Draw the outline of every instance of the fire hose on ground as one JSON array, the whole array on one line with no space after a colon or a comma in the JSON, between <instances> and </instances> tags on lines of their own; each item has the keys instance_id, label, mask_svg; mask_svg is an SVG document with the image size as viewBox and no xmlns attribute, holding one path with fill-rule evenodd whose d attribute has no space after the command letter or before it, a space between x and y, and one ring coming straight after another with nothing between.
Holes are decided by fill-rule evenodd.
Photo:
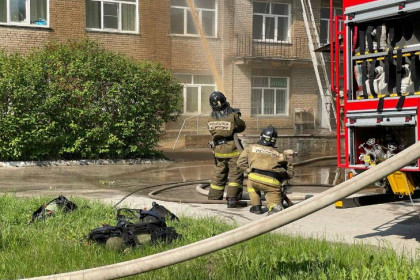
<instances>
[{"instance_id":1,"label":"fire hose on ground","mask_svg":"<svg viewBox=\"0 0 420 280\"><path fill-rule=\"evenodd\" d=\"M314 195L309 194L297 193L287 193L288 198L293 201L298 200L304 200L309 198L313 196ZM205 188L208 188L210 184L208 183L204 183L206 184L200 184L196 186L196 192L204 196L208 196L208 192L210 192ZM304 186L328 187L332 187L332 185L315 184L307 185ZM250 200L249 195L248 193L243 193L241 199L241 200L245 200L249 201ZM264 194L261 194L261 199L265 201L265 197ZM224 199L226 196L226 191L224 194ZM226 204L226 200L222 203ZM297 185L298 186L302 186L303 184L301 185ZM149 196L150 198L150 194L149 192ZM297 186L296 185L292 185L295 186Z\"/></svg>"},{"instance_id":2,"label":"fire hose on ground","mask_svg":"<svg viewBox=\"0 0 420 280\"><path fill-rule=\"evenodd\" d=\"M195 184L199 184L196 189L197 192L203 195L207 195L208 191L201 189L208 184L209 180L205 180L184 181L180 182L170 182L144 187L136 190L130 193L125 196L118 202L113 206L116 207L123 201L130 196L140 191L151 188L160 187L160 188L148 193L148 197L154 199L163 201L183 203L213 204L225 204L227 201L215 200L209 200L205 199L201 200L193 199L175 199L162 196L157 194L164 191L175 188ZM336 156L327 156L325 157L318 157L294 163L293 162L293 166L300 166L308 164L319 161L329 160L332 159L336 159ZM306 186L319 187L333 187L334 184L301 184L290 184L289 187L302 187ZM303 200L309 197L304 195L298 195L300 196L291 197L292 200ZM245 193L244 199L248 199Z\"/></svg>"},{"instance_id":3,"label":"fire hose on ground","mask_svg":"<svg viewBox=\"0 0 420 280\"><path fill-rule=\"evenodd\" d=\"M336 156L327 156L325 157L321 157L313 158L306 160L294 163L293 164L294 167L300 166L308 164L315 162L333 159L336 159ZM329 188L334 186L334 184L310 184L301 183L297 184L288 184L288 187L322 187ZM298 194L288 194L289 199L294 200L304 200L312 197L312 195ZM197 193L206 196L208 195L208 190L204 190L210 185L202 183L204 184L199 184L196 188ZM166 189L164 188L157 190L152 192L148 195L150 198L161 199L163 197L155 195L158 193ZM249 196L246 192L242 196L242 200L249 200ZM264 199L264 194L262 194L262 199ZM225 203L224 201L219 203Z\"/></svg>"},{"instance_id":4,"label":"fire hose on ground","mask_svg":"<svg viewBox=\"0 0 420 280\"><path fill-rule=\"evenodd\" d=\"M326 207L332 204L336 201L344 198L361 190L365 187L398 170L410 163L416 160L420 157L420 142L417 143L402 151L398 154L383 162L378 165L372 167L365 172L357 176L311 198L275 214L260 219L235 229L201 241L160 253L124 262L89 269L47 276L32 278L41 280L52 279L88 279L92 280L99 279L112 279L134 275L145 272L154 270L176 264L223 249L266 233L297 220Z\"/></svg>"}]
</instances>

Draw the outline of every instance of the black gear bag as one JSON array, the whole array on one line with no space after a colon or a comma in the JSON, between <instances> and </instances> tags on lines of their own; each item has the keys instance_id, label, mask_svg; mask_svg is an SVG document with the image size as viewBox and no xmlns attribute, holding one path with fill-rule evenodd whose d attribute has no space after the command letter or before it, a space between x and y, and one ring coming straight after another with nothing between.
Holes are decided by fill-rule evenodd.
<instances>
[{"instance_id":1,"label":"black gear bag","mask_svg":"<svg viewBox=\"0 0 420 280\"><path fill-rule=\"evenodd\" d=\"M163 206L153 202L152 204L152 208L148 210L137 209L121 208L117 210L117 215L116 217L117 221L125 221L133 223L140 221L143 222L166 221L166 219L179 221L178 217Z\"/></svg>"},{"instance_id":2,"label":"black gear bag","mask_svg":"<svg viewBox=\"0 0 420 280\"><path fill-rule=\"evenodd\" d=\"M156 212L159 217L168 218L171 220L174 220L179 221L179 219L176 215L171 212L166 208L164 206L160 205L155 202L152 203L152 208L148 211L152 212Z\"/></svg>"},{"instance_id":3,"label":"black gear bag","mask_svg":"<svg viewBox=\"0 0 420 280\"><path fill-rule=\"evenodd\" d=\"M103 226L92 230L89 234L88 239L101 244L105 244L109 238L114 237L122 238L125 245L130 246L140 245L151 242L153 243L158 242L170 242L183 236L177 233L173 227L167 227L165 221L145 222L132 223L121 221L115 226L103 225Z\"/></svg>"},{"instance_id":4,"label":"black gear bag","mask_svg":"<svg viewBox=\"0 0 420 280\"><path fill-rule=\"evenodd\" d=\"M61 195L60 196L52 200L38 208L34 213L33 211L32 217L30 222L32 223L33 222L37 219L42 219L48 216L50 216L54 215L57 210L60 210L64 212L69 212L73 211L77 209L77 205L65 197Z\"/></svg>"},{"instance_id":5,"label":"black gear bag","mask_svg":"<svg viewBox=\"0 0 420 280\"><path fill-rule=\"evenodd\" d=\"M116 226L104 225L91 231L88 237L89 240L99 243L106 244L109 238L114 237L122 238L124 245L129 246L139 245L151 242L170 242L183 236L177 233L173 227L167 227L165 220L167 219L179 221L179 218L163 206L153 202L150 210L122 208L117 210L116 218L117 222Z\"/></svg>"}]
</instances>

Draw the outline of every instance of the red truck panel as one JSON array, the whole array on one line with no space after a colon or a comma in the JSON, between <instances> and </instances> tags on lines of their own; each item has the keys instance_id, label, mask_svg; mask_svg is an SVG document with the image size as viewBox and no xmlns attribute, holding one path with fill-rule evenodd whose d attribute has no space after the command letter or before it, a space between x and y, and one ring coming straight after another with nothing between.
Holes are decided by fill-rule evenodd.
<instances>
[{"instance_id":1,"label":"red truck panel","mask_svg":"<svg viewBox=\"0 0 420 280\"><path fill-rule=\"evenodd\" d=\"M353 6L366 3L375 1L377 0L343 0L343 9L345 9L347 7Z\"/></svg>"},{"instance_id":2,"label":"red truck panel","mask_svg":"<svg viewBox=\"0 0 420 280\"><path fill-rule=\"evenodd\" d=\"M378 100L361 100L359 101L348 101L346 106L347 112L351 111L368 110L376 110L378 106ZM411 107L419 108L419 98L415 97L407 97L404 103L404 108ZM398 101L398 98L386 98L384 101L384 109L395 109Z\"/></svg>"}]
</instances>

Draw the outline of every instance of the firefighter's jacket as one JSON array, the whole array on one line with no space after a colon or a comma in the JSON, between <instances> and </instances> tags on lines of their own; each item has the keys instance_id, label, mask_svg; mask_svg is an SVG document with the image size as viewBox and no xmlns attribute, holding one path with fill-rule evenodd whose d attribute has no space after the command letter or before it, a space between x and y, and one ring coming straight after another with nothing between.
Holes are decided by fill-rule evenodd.
<instances>
[{"instance_id":1,"label":"firefighter's jacket","mask_svg":"<svg viewBox=\"0 0 420 280\"><path fill-rule=\"evenodd\" d=\"M277 151L274 147L256 144L247 146L240 155L237 162L238 167L250 174L248 178L259 182L274 186L279 186L285 181L293 177L294 173L292 164L287 161L285 155ZM261 170L263 172L256 173ZM271 172L274 175L270 175Z\"/></svg>"},{"instance_id":2,"label":"firefighter's jacket","mask_svg":"<svg viewBox=\"0 0 420 280\"><path fill-rule=\"evenodd\" d=\"M238 113L234 112L232 108L228 107L226 110L218 112L213 112L210 116L208 120L208 128L213 138L213 141L215 145L214 152L214 156L217 158L229 158L238 157L240 153L237 148L233 139L233 133L239 133L245 130L246 126L245 122L241 120Z\"/></svg>"}]
</instances>

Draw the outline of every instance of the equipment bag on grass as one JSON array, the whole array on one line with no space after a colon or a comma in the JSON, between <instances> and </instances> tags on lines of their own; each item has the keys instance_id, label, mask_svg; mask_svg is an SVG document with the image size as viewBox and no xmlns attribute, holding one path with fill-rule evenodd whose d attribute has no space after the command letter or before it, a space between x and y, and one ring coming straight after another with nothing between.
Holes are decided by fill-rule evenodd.
<instances>
[{"instance_id":1,"label":"equipment bag on grass","mask_svg":"<svg viewBox=\"0 0 420 280\"><path fill-rule=\"evenodd\" d=\"M119 227L107 225L103 225L102 227L99 227L92 230L89 234L88 239L98 243L106 243L107 240L112 237L121 237L122 235L122 229Z\"/></svg>"},{"instance_id":2,"label":"equipment bag on grass","mask_svg":"<svg viewBox=\"0 0 420 280\"><path fill-rule=\"evenodd\" d=\"M122 236L125 242L129 245L139 245L144 244L150 242L171 242L176 239L182 237L175 230L173 227L167 227L164 222L140 222L123 227Z\"/></svg>"},{"instance_id":3,"label":"equipment bag on grass","mask_svg":"<svg viewBox=\"0 0 420 280\"><path fill-rule=\"evenodd\" d=\"M31 223L35 221L37 219L42 219L48 216L52 216L53 215L59 210L66 212L70 212L75 210L77 209L77 205L65 197L61 195L60 196L52 200L45 204L44 204L40 207L32 214Z\"/></svg>"},{"instance_id":4,"label":"equipment bag on grass","mask_svg":"<svg viewBox=\"0 0 420 280\"><path fill-rule=\"evenodd\" d=\"M160 205L155 202L152 203L152 207L149 211L157 213L159 217L168 218L171 220L175 220L179 221L179 219L176 215L171 212L166 208L164 206Z\"/></svg>"},{"instance_id":5,"label":"equipment bag on grass","mask_svg":"<svg viewBox=\"0 0 420 280\"><path fill-rule=\"evenodd\" d=\"M124 246L130 246L143 245L148 243L161 242L170 242L182 236L177 233L173 227L167 227L165 221L144 222L132 223L120 220L116 226L104 225L91 231L88 237L89 240L102 244L106 244L107 248L120 249Z\"/></svg>"},{"instance_id":6,"label":"equipment bag on grass","mask_svg":"<svg viewBox=\"0 0 420 280\"><path fill-rule=\"evenodd\" d=\"M127 222L131 223L144 222L152 222L165 221L165 218L160 216L155 212L154 212L147 210L137 209L121 208L117 210L117 214L116 216L117 222Z\"/></svg>"},{"instance_id":7,"label":"equipment bag on grass","mask_svg":"<svg viewBox=\"0 0 420 280\"><path fill-rule=\"evenodd\" d=\"M117 214L117 221L125 221L133 223L140 221L143 222L166 221L166 219L179 221L178 217L163 206L153 202L152 204L152 208L148 210L136 209L122 208L118 209Z\"/></svg>"}]
</instances>

